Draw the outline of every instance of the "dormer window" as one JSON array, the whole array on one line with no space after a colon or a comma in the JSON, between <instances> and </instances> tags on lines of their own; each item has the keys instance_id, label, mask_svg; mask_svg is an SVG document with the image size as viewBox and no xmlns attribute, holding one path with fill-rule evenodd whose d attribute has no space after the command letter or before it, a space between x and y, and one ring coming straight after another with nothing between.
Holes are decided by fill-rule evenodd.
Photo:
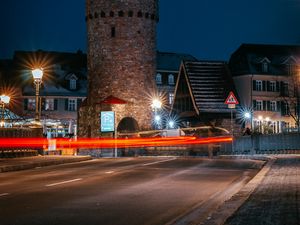
<instances>
[{"instance_id":1,"label":"dormer window","mask_svg":"<svg viewBox=\"0 0 300 225\"><path fill-rule=\"evenodd\" d=\"M162 84L162 75L159 73L157 73L156 78L156 83L158 84Z\"/></svg>"},{"instance_id":2,"label":"dormer window","mask_svg":"<svg viewBox=\"0 0 300 225\"><path fill-rule=\"evenodd\" d=\"M268 63L267 62L263 62L262 65L262 72L267 73L269 69L268 67L269 67Z\"/></svg>"},{"instance_id":3,"label":"dormer window","mask_svg":"<svg viewBox=\"0 0 300 225\"><path fill-rule=\"evenodd\" d=\"M76 90L77 88L77 83L78 77L73 73L69 73L71 74L66 75L65 80L68 81L69 85L69 89L72 90Z\"/></svg>"},{"instance_id":4,"label":"dormer window","mask_svg":"<svg viewBox=\"0 0 300 225\"><path fill-rule=\"evenodd\" d=\"M174 85L175 83L174 79L174 75L173 74L169 74L168 77L168 84L170 85Z\"/></svg>"},{"instance_id":5,"label":"dormer window","mask_svg":"<svg viewBox=\"0 0 300 225\"><path fill-rule=\"evenodd\" d=\"M282 64L286 66L286 71L288 75L292 75L295 74L295 73L297 62L296 58L292 56L290 56L286 58L282 63Z\"/></svg>"},{"instance_id":6,"label":"dormer window","mask_svg":"<svg viewBox=\"0 0 300 225\"><path fill-rule=\"evenodd\" d=\"M70 86L70 90L75 90L76 88L76 79L70 79L70 84L69 82Z\"/></svg>"},{"instance_id":7,"label":"dormer window","mask_svg":"<svg viewBox=\"0 0 300 225\"><path fill-rule=\"evenodd\" d=\"M258 69L259 70L263 73L268 73L270 68L269 68L271 61L266 57L258 57L260 58L256 58L254 62L255 62L256 65L257 63Z\"/></svg>"}]
</instances>

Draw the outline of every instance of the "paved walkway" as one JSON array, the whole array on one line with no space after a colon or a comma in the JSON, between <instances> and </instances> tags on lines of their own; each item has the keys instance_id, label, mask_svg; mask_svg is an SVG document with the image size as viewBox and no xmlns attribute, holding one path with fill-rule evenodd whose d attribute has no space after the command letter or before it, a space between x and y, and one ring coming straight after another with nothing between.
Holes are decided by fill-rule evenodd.
<instances>
[{"instance_id":1,"label":"paved walkway","mask_svg":"<svg viewBox=\"0 0 300 225\"><path fill-rule=\"evenodd\" d=\"M78 162L88 160L92 159L91 158L90 156L37 156L33 157L13 158L0 158L0 173L3 172L15 171L20 170L29 169L37 167L42 167L46 166L62 164L67 163Z\"/></svg>"},{"instance_id":2,"label":"paved walkway","mask_svg":"<svg viewBox=\"0 0 300 225\"><path fill-rule=\"evenodd\" d=\"M300 224L300 156L279 156L273 164L270 170L260 184L254 191L244 204L226 221L225 225L235 225L239 224L248 225L293 225Z\"/></svg>"}]
</instances>

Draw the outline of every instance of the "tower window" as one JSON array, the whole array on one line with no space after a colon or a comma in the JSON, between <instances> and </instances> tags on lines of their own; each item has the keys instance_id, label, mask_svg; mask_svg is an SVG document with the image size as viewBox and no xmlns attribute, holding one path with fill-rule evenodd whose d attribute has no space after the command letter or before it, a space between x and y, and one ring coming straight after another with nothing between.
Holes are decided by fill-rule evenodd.
<instances>
[{"instance_id":1,"label":"tower window","mask_svg":"<svg viewBox=\"0 0 300 225\"><path fill-rule=\"evenodd\" d=\"M101 17L104 18L105 18L105 12L102 11L101 13Z\"/></svg>"},{"instance_id":2,"label":"tower window","mask_svg":"<svg viewBox=\"0 0 300 225\"><path fill-rule=\"evenodd\" d=\"M98 18L98 13L96 11L94 14L95 19L96 18Z\"/></svg>"},{"instance_id":3,"label":"tower window","mask_svg":"<svg viewBox=\"0 0 300 225\"><path fill-rule=\"evenodd\" d=\"M149 18L149 13L145 13L145 18Z\"/></svg>"},{"instance_id":4,"label":"tower window","mask_svg":"<svg viewBox=\"0 0 300 225\"><path fill-rule=\"evenodd\" d=\"M115 27L111 27L111 37L115 37L116 33Z\"/></svg>"},{"instance_id":5,"label":"tower window","mask_svg":"<svg viewBox=\"0 0 300 225\"><path fill-rule=\"evenodd\" d=\"M124 16L124 12L123 11L119 11L118 14L119 17L123 17Z\"/></svg>"},{"instance_id":6,"label":"tower window","mask_svg":"<svg viewBox=\"0 0 300 225\"><path fill-rule=\"evenodd\" d=\"M110 17L114 17L114 12L112 10L110 13Z\"/></svg>"},{"instance_id":7,"label":"tower window","mask_svg":"<svg viewBox=\"0 0 300 225\"><path fill-rule=\"evenodd\" d=\"M154 20L155 19L155 15L153 14L151 14L151 19Z\"/></svg>"},{"instance_id":8,"label":"tower window","mask_svg":"<svg viewBox=\"0 0 300 225\"><path fill-rule=\"evenodd\" d=\"M133 17L133 11L129 11L128 13L128 17Z\"/></svg>"},{"instance_id":9,"label":"tower window","mask_svg":"<svg viewBox=\"0 0 300 225\"><path fill-rule=\"evenodd\" d=\"M143 15L141 11L140 10L137 14L138 17L142 17Z\"/></svg>"}]
</instances>

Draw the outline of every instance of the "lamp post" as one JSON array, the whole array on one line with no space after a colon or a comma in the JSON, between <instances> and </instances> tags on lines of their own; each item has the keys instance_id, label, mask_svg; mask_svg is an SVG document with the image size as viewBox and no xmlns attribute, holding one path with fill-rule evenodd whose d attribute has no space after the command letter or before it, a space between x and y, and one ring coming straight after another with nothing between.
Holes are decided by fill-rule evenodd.
<instances>
[{"instance_id":1,"label":"lamp post","mask_svg":"<svg viewBox=\"0 0 300 225\"><path fill-rule=\"evenodd\" d=\"M0 97L0 101L1 117L1 126L2 128L5 124L5 104L9 104L10 98L10 97L5 95L1 95Z\"/></svg>"},{"instance_id":2,"label":"lamp post","mask_svg":"<svg viewBox=\"0 0 300 225\"><path fill-rule=\"evenodd\" d=\"M157 111L161 108L162 104L162 102L161 101L157 99L153 99L152 104L151 106L154 112L155 127L156 129L156 125L159 124L161 119L159 115L157 115Z\"/></svg>"},{"instance_id":3,"label":"lamp post","mask_svg":"<svg viewBox=\"0 0 300 225\"><path fill-rule=\"evenodd\" d=\"M43 70L41 69L35 69L31 71L34 79L34 83L36 88L35 97L36 97L35 104L35 121L38 123L40 123L40 109L39 92L40 86L42 82Z\"/></svg>"}]
</instances>

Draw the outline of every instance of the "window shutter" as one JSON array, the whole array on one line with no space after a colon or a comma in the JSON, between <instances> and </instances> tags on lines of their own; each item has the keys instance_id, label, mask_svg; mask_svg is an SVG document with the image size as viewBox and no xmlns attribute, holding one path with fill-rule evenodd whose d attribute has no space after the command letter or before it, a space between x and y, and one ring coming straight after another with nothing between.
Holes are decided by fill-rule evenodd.
<instances>
[{"instance_id":1,"label":"window shutter","mask_svg":"<svg viewBox=\"0 0 300 225\"><path fill-rule=\"evenodd\" d=\"M262 90L265 91L266 91L266 81L262 81Z\"/></svg>"},{"instance_id":2,"label":"window shutter","mask_svg":"<svg viewBox=\"0 0 300 225\"><path fill-rule=\"evenodd\" d=\"M285 115L284 112L284 108L285 104L284 101L281 101L280 105L281 103L281 108L280 106L281 110L281 115Z\"/></svg>"},{"instance_id":3,"label":"window shutter","mask_svg":"<svg viewBox=\"0 0 300 225\"><path fill-rule=\"evenodd\" d=\"M276 82L276 92L279 92L280 90L280 84L277 80Z\"/></svg>"},{"instance_id":4,"label":"window shutter","mask_svg":"<svg viewBox=\"0 0 300 225\"><path fill-rule=\"evenodd\" d=\"M41 98L41 109L44 110L45 110L46 100L45 98Z\"/></svg>"},{"instance_id":5,"label":"window shutter","mask_svg":"<svg viewBox=\"0 0 300 225\"><path fill-rule=\"evenodd\" d=\"M277 106L277 111L280 112L281 110L281 102L279 101L278 100L276 104L277 104L276 108Z\"/></svg>"},{"instance_id":6,"label":"window shutter","mask_svg":"<svg viewBox=\"0 0 300 225\"><path fill-rule=\"evenodd\" d=\"M270 81L267 81L267 91L270 91Z\"/></svg>"},{"instance_id":7,"label":"window shutter","mask_svg":"<svg viewBox=\"0 0 300 225\"><path fill-rule=\"evenodd\" d=\"M256 110L256 100L253 100L253 109Z\"/></svg>"},{"instance_id":8,"label":"window shutter","mask_svg":"<svg viewBox=\"0 0 300 225\"><path fill-rule=\"evenodd\" d=\"M79 109L82 102L82 99L77 99L77 111Z\"/></svg>"},{"instance_id":9,"label":"window shutter","mask_svg":"<svg viewBox=\"0 0 300 225\"><path fill-rule=\"evenodd\" d=\"M280 85L280 95L283 96L284 96L284 84L281 80Z\"/></svg>"},{"instance_id":10,"label":"window shutter","mask_svg":"<svg viewBox=\"0 0 300 225\"><path fill-rule=\"evenodd\" d=\"M24 110L28 110L28 99L24 99L23 103L24 105Z\"/></svg>"},{"instance_id":11,"label":"window shutter","mask_svg":"<svg viewBox=\"0 0 300 225\"><path fill-rule=\"evenodd\" d=\"M65 111L68 111L68 99L65 99Z\"/></svg>"},{"instance_id":12,"label":"window shutter","mask_svg":"<svg viewBox=\"0 0 300 225\"><path fill-rule=\"evenodd\" d=\"M56 99L54 99L54 110L57 110L58 102L58 100Z\"/></svg>"},{"instance_id":13,"label":"window shutter","mask_svg":"<svg viewBox=\"0 0 300 225\"><path fill-rule=\"evenodd\" d=\"M270 101L265 102L267 103L266 107L266 111L271 111L270 106Z\"/></svg>"},{"instance_id":14,"label":"window shutter","mask_svg":"<svg viewBox=\"0 0 300 225\"><path fill-rule=\"evenodd\" d=\"M252 83L253 90L256 91L256 80L253 80Z\"/></svg>"}]
</instances>

